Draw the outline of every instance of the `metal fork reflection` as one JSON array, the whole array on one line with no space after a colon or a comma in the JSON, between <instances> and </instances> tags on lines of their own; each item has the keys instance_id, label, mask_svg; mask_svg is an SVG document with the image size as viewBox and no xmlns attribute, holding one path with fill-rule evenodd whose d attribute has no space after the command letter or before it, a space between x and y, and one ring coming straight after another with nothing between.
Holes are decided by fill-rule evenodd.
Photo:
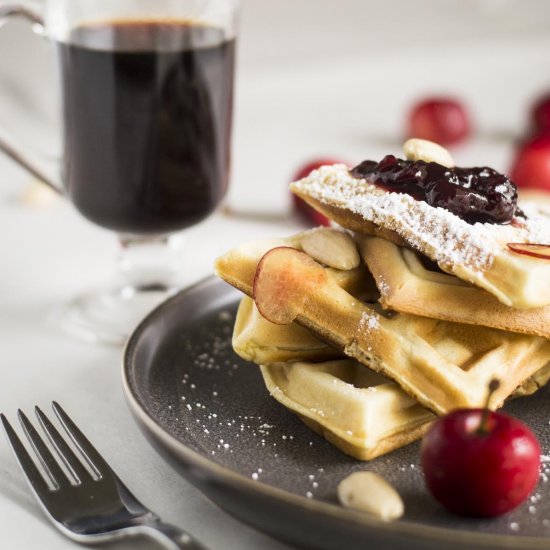
<instances>
[{"instance_id":1,"label":"metal fork reflection","mask_svg":"<svg viewBox=\"0 0 550 550\"><path fill-rule=\"evenodd\" d=\"M25 414L19 409L18 416L24 432L46 476L44 477L4 414L0 415L3 425L16 458L26 477L32 490L49 518L57 528L73 540L84 543L100 542L141 535L150 536L169 549L208 550L203 545L186 532L174 526L162 522L157 516L138 501L113 471L99 453L60 406L54 401L52 407L61 425L78 450L79 457L40 408L35 407L35 413L58 458L53 453Z\"/></svg>"}]
</instances>

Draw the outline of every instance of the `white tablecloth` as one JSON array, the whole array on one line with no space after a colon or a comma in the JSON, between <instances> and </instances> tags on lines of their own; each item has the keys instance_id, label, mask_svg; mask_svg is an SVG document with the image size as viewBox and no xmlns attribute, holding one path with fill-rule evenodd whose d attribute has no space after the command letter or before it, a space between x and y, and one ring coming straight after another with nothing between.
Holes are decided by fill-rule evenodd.
<instances>
[{"instance_id":1,"label":"white tablecloth","mask_svg":"<svg viewBox=\"0 0 550 550\"><path fill-rule=\"evenodd\" d=\"M233 180L228 199L234 210L255 210L279 216L279 222L267 216L263 222L230 219L218 214L187 232L187 256L182 250L182 268L189 283L210 273L214 257L236 243L260 237L283 235L297 228L296 221L286 217L289 201L285 186L295 168L310 157L329 154L352 162L397 152L405 109L414 97L426 92L451 91L469 100L478 130L475 140L455 151L458 161L470 164L483 163L507 169L514 139L525 127L525 110L530 98L548 85L550 40L539 28L544 17L530 17L531 34L524 14L512 15L523 2L447 2L453 31L444 32L433 18L446 19L432 10L430 24L439 47L434 48L425 31L425 17L415 26L401 22L394 36L391 32L395 9L360 0L338 3L339 13L332 12L335 2L273 2L254 0L245 9L237 96ZM14 420L18 406L30 412L35 404L47 410L52 399L60 401L136 495L167 521L186 527L214 550L281 549L285 546L239 523L220 510L164 463L141 435L125 404L120 385L121 349L83 343L60 331L52 317L57 307L79 293L98 286L107 277L117 251L113 235L86 222L62 199L47 208L24 207L17 199L30 180L20 169L0 156L0 409ZM61 549L75 546L51 528L29 491L7 445L0 442L0 547L8 549L22 548ZM25 141L47 149L53 134L46 124L38 125L40 108L47 104L53 92L41 63L37 63L29 76L30 45L14 57L13 30L0 33L0 51L13 54L0 56L0 72L16 72L9 86L0 79L0 106L17 95L20 107L0 108L0 125L19 131L27 120ZM414 9L426 10L436 2L401 3L410 23ZM465 5L477 10L470 26ZM544 3L534 2L530 9L542 9ZM117 547L139 548L135 542Z\"/></svg>"}]
</instances>

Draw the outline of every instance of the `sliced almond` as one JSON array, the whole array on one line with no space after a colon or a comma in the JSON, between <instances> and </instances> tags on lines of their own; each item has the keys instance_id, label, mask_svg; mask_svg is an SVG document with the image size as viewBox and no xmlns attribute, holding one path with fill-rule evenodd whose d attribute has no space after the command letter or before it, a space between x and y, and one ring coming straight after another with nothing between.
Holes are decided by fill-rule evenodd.
<instances>
[{"instance_id":1,"label":"sliced almond","mask_svg":"<svg viewBox=\"0 0 550 550\"><path fill-rule=\"evenodd\" d=\"M303 251L317 261L327 266L342 270L350 270L359 266L360 262L360 257L355 242L347 233L333 229L327 228L318 228L306 234L302 237L301 244Z\"/></svg>"},{"instance_id":2,"label":"sliced almond","mask_svg":"<svg viewBox=\"0 0 550 550\"><path fill-rule=\"evenodd\" d=\"M452 168L455 164L448 150L436 143L426 140L415 138L405 141L403 148L405 156L409 160L416 161L421 160L427 162L435 162L445 167Z\"/></svg>"},{"instance_id":3,"label":"sliced almond","mask_svg":"<svg viewBox=\"0 0 550 550\"><path fill-rule=\"evenodd\" d=\"M404 512L404 505L399 493L383 478L374 472L364 471L353 473L340 482L337 491L339 500L343 506L370 513L385 521L390 521L398 518L402 516Z\"/></svg>"}]
</instances>

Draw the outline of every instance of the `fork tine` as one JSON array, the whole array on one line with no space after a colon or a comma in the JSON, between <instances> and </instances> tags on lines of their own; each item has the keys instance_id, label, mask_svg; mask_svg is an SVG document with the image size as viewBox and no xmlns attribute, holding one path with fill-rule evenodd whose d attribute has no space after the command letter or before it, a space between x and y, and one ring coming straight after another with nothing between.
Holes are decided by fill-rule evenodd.
<instances>
[{"instance_id":1,"label":"fork tine","mask_svg":"<svg viewBox=\"0 0 550 550\"><path fill-rule=\"evenodd\" d=\"M73 442L78 448L97 477L102 477L102 474L112 471L110 467L100 454L86 437L80 430L58 403L54 401L52 407L61 424Z\"/></svg>"},{"instance_id":2,"label":"fork tine","mask_svg":"<svg viewBox=\"0 0 550 550\"><path fill-rule=\"evenodd\" d=\"M23 429L37 456L53 484L55 489L59 489L62 485L66 485L68 481L67 477L49 449L46 445L43 440L22 410L18 409L18 416Z\"/></svg>"},{"instance_id":3,"label":"fork tine","mask_svg":"<svg viewBox=\"0 0 550 550\"><path fill-rule=\"evenodd\" d=\"M26 477L36 493L41 499L44 494L49 493L49 487L41 474L18 436L7 419L4 414L0 414L3 426L13 451L18 462Z\"/></svg>"},{"instance_id":4,"label":"fork tine","mask_svg":"<svg viewBox=\"0 0 550 550\"><path fill-rule=\"evenodd\" d=\"M81 482L86 479L93 479L82 463L60 434L59 432L38 406L35 406L35 412L41 425L59 456L73 476L76 482Z\"/></svg>"}]
</instances>

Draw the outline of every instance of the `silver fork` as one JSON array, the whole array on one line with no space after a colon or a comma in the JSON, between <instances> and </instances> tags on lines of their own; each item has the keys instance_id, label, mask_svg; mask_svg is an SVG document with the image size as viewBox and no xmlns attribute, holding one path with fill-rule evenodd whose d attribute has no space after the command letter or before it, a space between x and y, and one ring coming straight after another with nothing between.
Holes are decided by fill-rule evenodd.
<instances>
[{"instance_id":1,"label":"silver fork","mask_svg":"<svg viewBox=\"0 0 550 550\"><path fill-rule=\"evenodd\" d=\"M48 478L48 484L5 416L0 414L3 425L16 458L41 505L54 525L70 538L80 543L92 543L142 535L155 539L169 549L208 550L190 535L177 527L164 523L135 498L98 452L59 405L53 401L53 409L65 431L78 449L88 468L82 462L39 407L34 408L40 424L67 471L64 471L42 438L22 411L18 409L18 417L25 433Z\"/></svg>"}]
</instances>

